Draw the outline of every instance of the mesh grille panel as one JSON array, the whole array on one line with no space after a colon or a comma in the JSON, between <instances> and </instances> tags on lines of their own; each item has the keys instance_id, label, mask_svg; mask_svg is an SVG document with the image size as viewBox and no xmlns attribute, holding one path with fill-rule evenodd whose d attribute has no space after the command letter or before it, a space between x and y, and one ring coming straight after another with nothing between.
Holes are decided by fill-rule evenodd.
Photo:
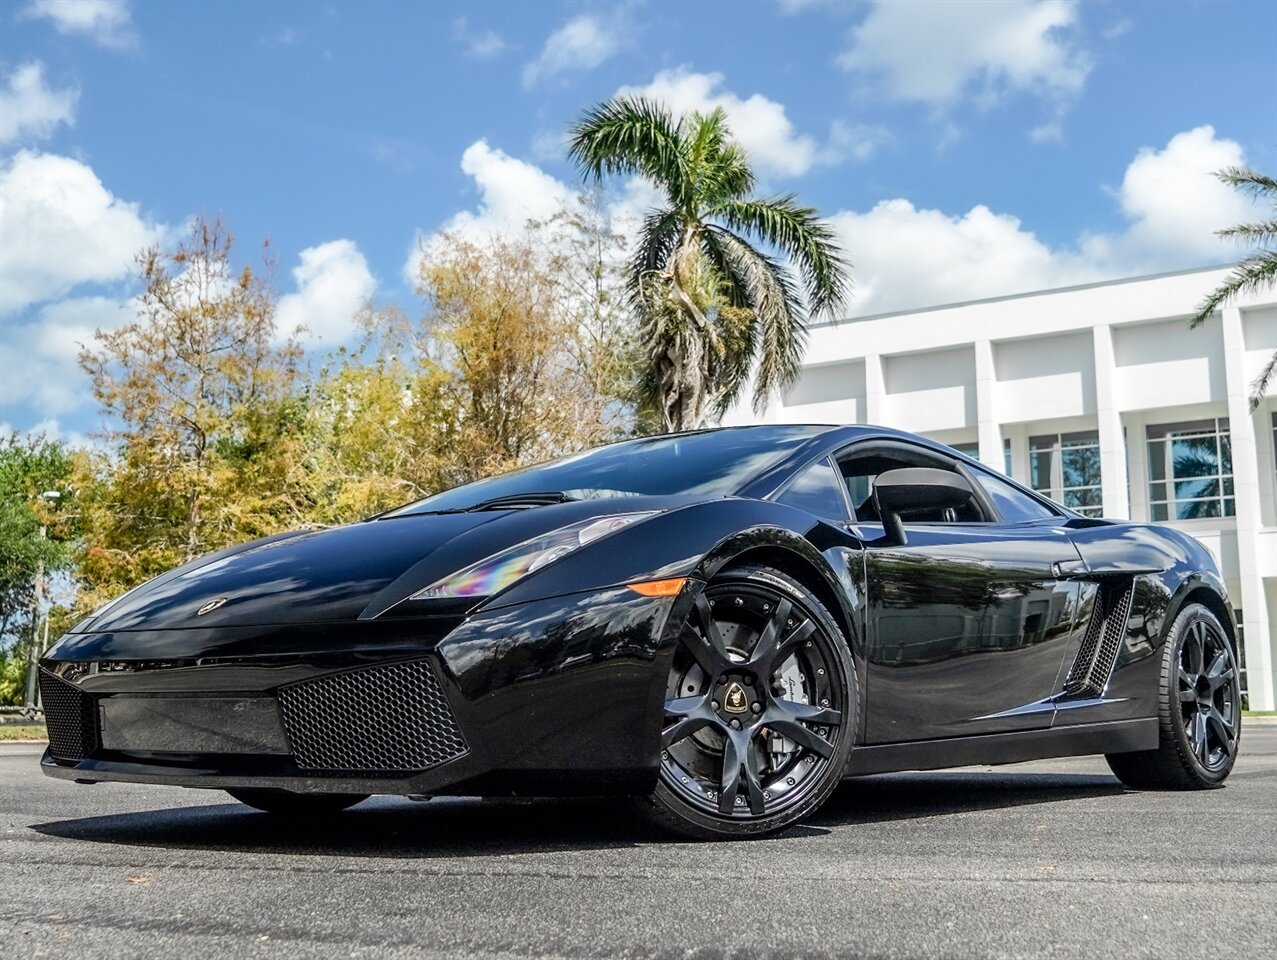
<instances>
[{"instance_id":1,"label":"mesh grille panel","mask_svg":"<svg viewBox=\"0 0 1277 960\"><path fill-rule=\"evenodd\" d=\"M281 711L296 762L303 769L334 771L419 771L465 754L467 747L434 673L425 661L411 661L339 673L282 687L279 692Z\"/></svg>"},{"instance_id":2,"label":"mesh grille panel","mask_svg":"<svg viewBox=\"0 0 1277 960\"><path fill-rule=\"evenodd\" d=\"M95 699L84 693L76 686L42 669L39 674L40 691L49 737L50 751L55 757L68 760L83 760L96 749L98 737Z\"/></svg>"},{"instance_id":3,"label":"mesh grille panel","mask_svg":"<svg viewBox=\"0 0 1277 960\"><path fill-rule=\"evenodd\" d=\"M1090 683L1098 696L1105 689L1114 664L1119 647L1125 635L1133 599L1134 585L1133 580L1113 588L1114 598L1112 608L1105 620L1103 634L1089 678Z\"/></svg>"},{"instance_id":4,"label":"mesh grille panel","mask_svg":"<svg viewBox=\"0 0 1277 960\"><path fill-rule=\"evenodd\" d=\"M1093 603L1092 612L1087 624L1086 631L1065 684L1065 693L1071 696L1077 695L1084 689L1091 666L1094 661L1096 652L1103 629L1105 616L1104 612L1105 588L1102 584L1098 589Z\"/></svg>"},{"instance_id":5,"label":"mesh grille panel","mask_svg":"<svg viewBox=\"0 0 1277 960\"><path fill-rule=\"evenodd\" d=\"M1065 684L1065 694L1070 697L1099 697L1106 687L1120 646L1125 634L1133 599L1134 583L1132 579L1100 583L1086 632Z\"/></svg>"}]
</instances>

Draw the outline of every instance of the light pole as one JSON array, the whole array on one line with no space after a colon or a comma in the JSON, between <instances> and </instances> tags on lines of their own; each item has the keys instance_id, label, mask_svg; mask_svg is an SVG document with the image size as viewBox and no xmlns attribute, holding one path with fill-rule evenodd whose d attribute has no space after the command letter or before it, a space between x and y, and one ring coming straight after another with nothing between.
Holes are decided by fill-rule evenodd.
<instances>
[{"instance_id":1,"label":"light pole","mask_svg":"<svg viewBox=\"0 0 1277 960\"><path fill-rule=\"evenodd\" d=\"M28 651L26 686L24 701L24 712L33 713L38 705L38 687L37 683L38 661L47 643L48 619L43 610L46 587L46 582L43 553L44 542L47 538L47 524L42 523L40 529L41 550L38 558L33 595L32 636ZM52 490L41 493L40 498L50 502L59 501L62 495L59 491Z\"/></svg>"}]
</instances>

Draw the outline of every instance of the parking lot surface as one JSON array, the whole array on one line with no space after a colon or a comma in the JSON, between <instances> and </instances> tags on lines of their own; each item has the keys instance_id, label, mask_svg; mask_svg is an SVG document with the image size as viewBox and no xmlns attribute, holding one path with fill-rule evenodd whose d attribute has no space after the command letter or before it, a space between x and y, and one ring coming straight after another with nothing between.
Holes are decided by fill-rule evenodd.
<instances>
[{"instance_id":1,"label":"parking lot surface","mask_svg":"<svg viewBox=\"0 0 1277 960\"><path fill-rule=\"evenodd\" d=\"M685 958L930 957L1270 957L1277 938L1277 725L1245 728L1238 766L1224 790L1194 793L1125 792L1099 757L1045 761L1002 767L875 777L844 784L815 819L779 837L763 841L709 844L672 841L640 825L624 804L598 801L489 802L446 798L423 803L379 797L320 824L280 822L214 792L115 784L84 787L42 777L37 745L0 744L0 956L27 957L446 957Z\"/></svg>"}]
</instances>

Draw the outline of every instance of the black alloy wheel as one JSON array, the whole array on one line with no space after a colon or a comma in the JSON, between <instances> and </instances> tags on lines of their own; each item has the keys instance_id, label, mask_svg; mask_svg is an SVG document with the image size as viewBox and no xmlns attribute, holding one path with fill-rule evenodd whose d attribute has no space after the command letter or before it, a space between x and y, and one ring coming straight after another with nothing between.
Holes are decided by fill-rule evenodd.
<instances>
[{"instance_id":1,"label":"black alloy wheel","mask_svg":"<svg viewBox=\"0 0 1277 960\"><path fill-rule=\"evenodd\" d=\"M251 789L229 788L226 792L241 803L266 813L306 818L336 814L366 799L368 795L349 794L301 793L269 788Z\"/></svg>"},{"instance_id":2,"label":"black alloy wheel","mask_svg":"<svg viewBox=\"0 0 1277 960\"><path fill-rule=\"evenodd\" d=\"M667 682L659 785L651 800L659 821L683 834L701 838L758 836L780 830L816 810L841 778L851 745L856 711L854 668L841 632L821 603L796 581L773 568L749 567L722 573L703 590L683 628Z\"/></svg>"},{"instance_id":3,"label":"black alloy wheel","mask_svg":"<svg viewBox=\"0 0 1277 960\"><path fill-rule=\"evenodd\" d=\"M1160 705L1160 745L1158 750L1110 755L1106 759L1116 775L1129 786L1148 789L1201 789L1220 785L1232 770L1240 740L1241 703L1239 671L1232 644L1218 619L1205 607L1192 603L1178 616L1167 639L1163 656Z\"/></svg>"}]
</instances>

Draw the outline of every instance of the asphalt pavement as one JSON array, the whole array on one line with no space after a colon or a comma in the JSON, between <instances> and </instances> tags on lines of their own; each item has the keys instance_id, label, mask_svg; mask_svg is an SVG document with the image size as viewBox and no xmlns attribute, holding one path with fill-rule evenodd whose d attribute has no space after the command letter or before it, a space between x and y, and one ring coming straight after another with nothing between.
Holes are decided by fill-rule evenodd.
<instances>
[{"instance_id":1,"label":"asphalt pavement","mask_svg":"<svg viewBox=\"0 0 1277 960\"><path fill-rule=\"evenodd\" d=\"M503 802L373 799L321 825L275 821L214 792L116 784L82 786L45 779L38 771L39 746L0 743L0 957L36 958L445 957L686 958L690 960L833 957L1265 957L1277 954L1277 725L1247 727L1238 764L1225 789L1193 793L1125 792L1099 758L1042 761L1006 767L873 777L843 784L816 818L780 837L762 841L710 844L670 841L637 823L623 804L603 802Z\"/></svg>"}]
</instances>

